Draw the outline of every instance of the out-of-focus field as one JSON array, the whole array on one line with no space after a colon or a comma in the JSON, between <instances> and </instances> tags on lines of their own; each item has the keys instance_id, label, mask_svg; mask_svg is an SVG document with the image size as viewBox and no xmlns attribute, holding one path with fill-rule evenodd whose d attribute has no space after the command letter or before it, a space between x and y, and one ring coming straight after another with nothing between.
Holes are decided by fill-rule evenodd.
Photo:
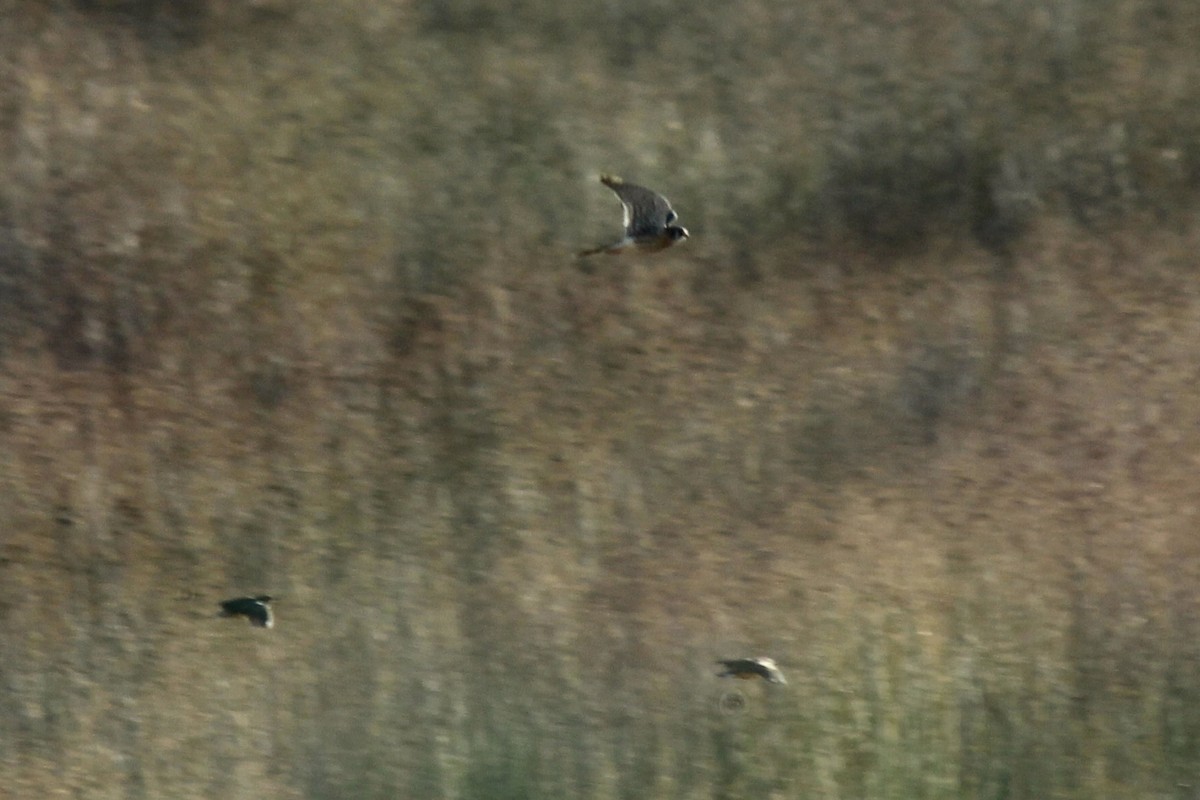
<instances>
[{"instance_id":1,"label":"out-of-focus field","mask_svg":"<svg viewBox=\"0 0 1200 800\"><path fill-rule=\"evenodd\" d=\"M1200 794L1200 270L1200 6L1185 2L749 2L705 5L666 0L375 2L267 0L0 2L0 695L0 795L24 798L905 798L1197 798ZM653 259L601 259L584 272L571 253L616 234L620 207L595 176L606 170L663 190L693 238ZM790 679L786 688L718 681L715 658L771 654ZM276 630L216 618L218 600L244 592L276 595Z\"/></svg>"}]
</instances>

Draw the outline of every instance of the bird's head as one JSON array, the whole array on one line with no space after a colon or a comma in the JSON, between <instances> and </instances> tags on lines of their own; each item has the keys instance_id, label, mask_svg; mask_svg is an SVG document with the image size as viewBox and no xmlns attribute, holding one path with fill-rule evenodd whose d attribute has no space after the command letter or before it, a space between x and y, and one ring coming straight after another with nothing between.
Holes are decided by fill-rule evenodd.
<instances>
[{"instance_id":1,"label":"bird's head","mask_svg":"<svg viewBox=\"0 0 1200 800\"><path fill-rule=\"evenodd\" d=\"M672 242L677 242L689 238L689 234L686 228L678 225L671 225L666 228L666 230Z\"/></svg>"},{"instance_id":2,"label":"bird's head","mask_svg":"<svg viewBox=\"0 0 1200 800\"><path fill-rule=\"evenodd\" d=\"M765 677L769 683L773 683L786 685L786 680L774 660L768 657L760 657L754 660L767 670Z\"/></svg>"}]
</instances>

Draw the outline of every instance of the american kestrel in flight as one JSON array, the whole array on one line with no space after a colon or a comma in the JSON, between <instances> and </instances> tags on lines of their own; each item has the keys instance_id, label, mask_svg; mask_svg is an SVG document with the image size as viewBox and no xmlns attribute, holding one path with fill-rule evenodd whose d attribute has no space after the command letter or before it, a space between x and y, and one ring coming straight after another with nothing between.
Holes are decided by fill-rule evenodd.
<instances>
[{"instance_id":1,"label":"american kestrel in flight","mask_svg":"<svg viewBox=\"0 0 1200 800\"><path fill-rule=\"evenodd\" d=\"M624 213L624 238L613 244L589 249L579 253L579 258L601 253L615 255L632 249L641 252L657 252L689 237L688 231L680 225L674 224L678 217L665 197L644 187L626 182L617 176L602 175L599 180L615 192L623 205Z\"/></svg>"},{"instance_id":2,"label":"american kestrel in flight","mask_svg":"<svg viewBox=\"0 0 1200 800\"><path fill-rule=\"evenodd\" d=\"M748 658L722 660L716 662L724 667L724 671L718 674L718 677L734 677L747 680L756 677L761 677L769 683L786 685L786 680L773 659L766 657Z\"/></svg>"},{"instance_id":3,"label":"american kestrel in flight","mask_svg":"<svg viewBox=\"0 0 1200 800\"><path fill-rule=\"evenodd\" d=\"M263 595L252 597L240 597L224 601L220 603L222 609L221 616L225 617L244 616L255 626L271 629L274 623L272 611L267 604L273 599L269 596Z\"/></svg>"}]
</instances>

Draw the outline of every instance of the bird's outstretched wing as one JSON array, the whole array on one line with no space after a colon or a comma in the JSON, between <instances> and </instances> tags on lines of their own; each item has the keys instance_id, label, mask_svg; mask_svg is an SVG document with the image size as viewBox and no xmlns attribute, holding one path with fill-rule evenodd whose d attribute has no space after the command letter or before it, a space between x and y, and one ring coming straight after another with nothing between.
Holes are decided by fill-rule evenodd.
<instances>
[{"instance_id":1,"label":"bird's outstretched wing","mask_svg":"<svg viewBox=\"0 0 1200 800\"><path fill-rule=\"evenodd\" d=\"M634 238L641 236L652 236L660 234L665 227L678 218L665 197L647 188L626 182L617 176L609 175L602 175L599 180L616 193L624 208L624 225L627 236Z\"/></svg>"}]
</instances>

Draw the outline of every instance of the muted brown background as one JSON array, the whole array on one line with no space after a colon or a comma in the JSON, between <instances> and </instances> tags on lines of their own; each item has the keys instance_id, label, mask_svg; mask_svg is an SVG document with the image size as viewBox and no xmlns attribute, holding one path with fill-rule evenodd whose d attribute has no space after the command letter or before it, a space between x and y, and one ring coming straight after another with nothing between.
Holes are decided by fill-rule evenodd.
<instances>
[{"instance_id":1,"label":"muted brown background","mask_svg":"<svg viewBox=\"0 0 1200 800\"><path fill-rule=\"evenodd\" d=\"M664 0L350 3L112 0L8 3L0 9L0 796L103 798L1181 798L1200 797L1198 560L1200 135L1200 8L1189 2L750 2L709 6ZM600 259L585 273L570 253L614 234L620 208L594 177L606 170L664 190L693 238L649 261ZM741 713L722 712L713 659L762 652L780 662L790 686L745 685ZM263 591L278 596L275 631L214 618L220 598Z\"/></svg>"}]
</instances>

